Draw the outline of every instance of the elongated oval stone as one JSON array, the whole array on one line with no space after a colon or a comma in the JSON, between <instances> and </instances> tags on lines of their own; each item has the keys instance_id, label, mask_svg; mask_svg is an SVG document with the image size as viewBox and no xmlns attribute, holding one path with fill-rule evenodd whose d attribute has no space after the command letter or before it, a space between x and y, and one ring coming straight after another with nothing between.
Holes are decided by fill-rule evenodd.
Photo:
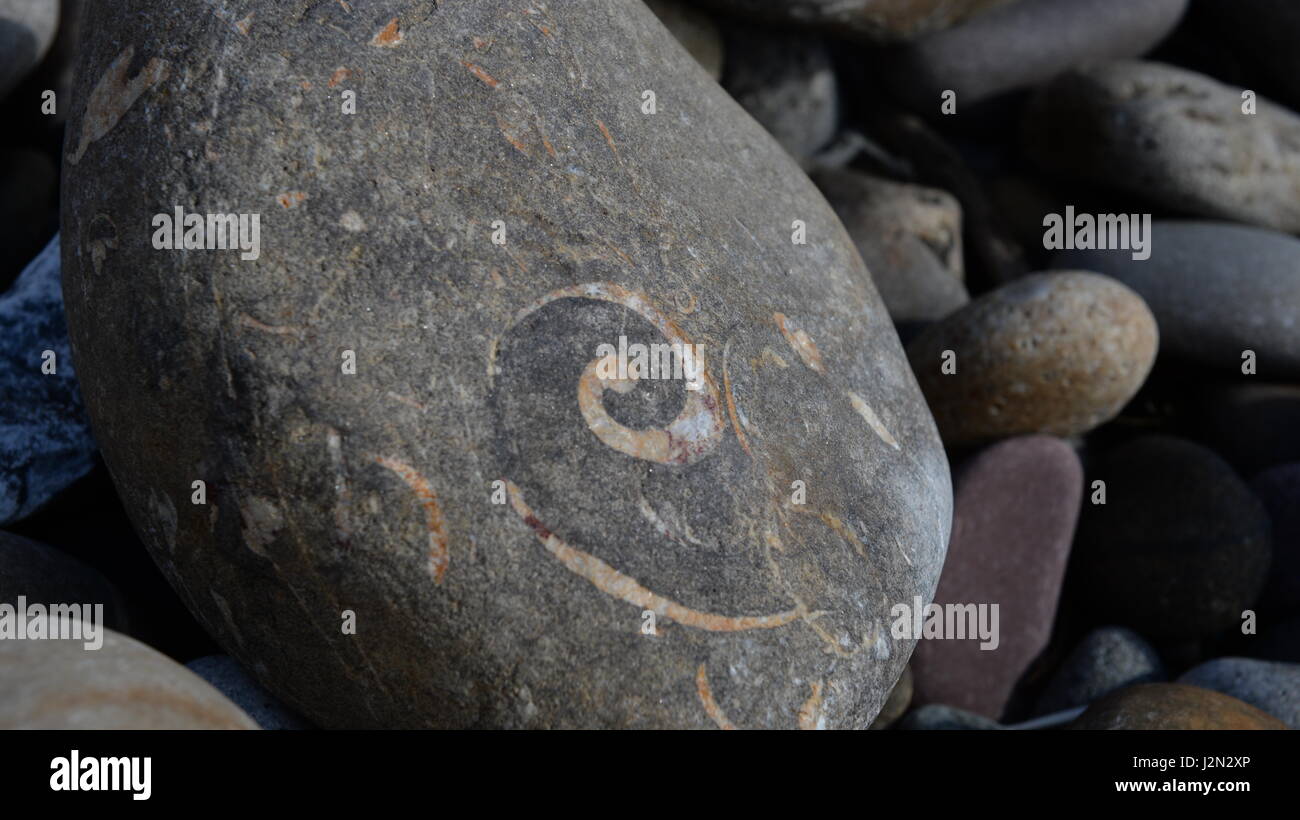
<instances>
[{"instance_id":1,"label":"elongated oval stone","mask_svg":"<svg viewBox=\"0 0 1300 820\"><path fill-rule=\"evenodd\" d=\"M932 595L948 538L952 498L945 455L886 313L834 212L776 143L683 55L648 9L632 0L528 8L499 2L319 4L287 12L280 2L240 2L240 14L202 13L161 0L138 0L91 9L66 152L65 245L69 323L90 415L122 498L155 559L200 620L260 683L320 726L867 727L913 648L889 634L890 605ZM156 250L156 214L259 214L259 247L251 250ZM633 379L616 367L619 349L652 344L698 345L694 377Z\"/></svg>"}]
</instances>

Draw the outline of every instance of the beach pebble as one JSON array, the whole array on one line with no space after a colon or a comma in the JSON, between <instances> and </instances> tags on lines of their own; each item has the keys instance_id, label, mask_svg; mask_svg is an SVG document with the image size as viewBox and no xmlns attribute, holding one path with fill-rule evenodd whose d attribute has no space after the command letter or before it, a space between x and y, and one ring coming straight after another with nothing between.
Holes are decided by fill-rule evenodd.
<instances>
[{"instance_id":1,"label":"beach pebble","mask_svg":"<svg viewBox=\"0 0 1300 820\"><path fill-rule=\"evenodd\" d=\"M1179 683L1210 689L1237 698L1283 721L1292 729L1300 728L1300 664L1277 663L1243 658L1220 658L1200 665L1188 671L1178 679Z\"/></svg>"},{"instance_id":2,"label":"beach pebble","mask_svg":"<svg viewBox=\"0 0 1300 820\"><path fill-rule=\"evenodd\" d=\"M1158 335L1155 321L1141 297L1115 279L1084 272L1056 272L1029 276L995 289L930 327L908 344L908 355L946 444L966 445L1014 435L1038 433L1066 436L1081 434L1115 417L1142 385L1154 362Z\"/></svg>"},{"instance_id":3,"label":"beach pebble","mask_svg":"<svg viewBox=\"0 0 1300 820\"><path fill-rule=\"evenodd\" d=\"M1038 699L1036 714L1044 715L1087 704L1114 691L1137 683L1158 682L1167 679L1163 665L1156 651L1137 633L1122 627L1105 627L1089 633L1065 659Z\"/></svg>"},{"instance_id":4,"label":"beach pebble","mask_svg":"<svg viewBox=\"0 0 1300 820\"><path fill-rule=\"evenodd\" d=\"M1133 686L1115 692L1096 701L1070 728L1089 730L1275 730L1287 728L1285 724L1268 714L1235 698L1206 689L1181 684L1152 683Z\"/></svg>"},{"instance_id":5,"label":"beach pebble","mask_svg":"<svg viewBox=\"0 0 1300 820\"><path fill-rule=\"evenodd\" d=\"M187 668L210 684L244 711L264 730L300 730L312 728L307 722L259 685L233 658L223 655L214 655L200 658L185 664Z\"/></svg>"}]
</instances>

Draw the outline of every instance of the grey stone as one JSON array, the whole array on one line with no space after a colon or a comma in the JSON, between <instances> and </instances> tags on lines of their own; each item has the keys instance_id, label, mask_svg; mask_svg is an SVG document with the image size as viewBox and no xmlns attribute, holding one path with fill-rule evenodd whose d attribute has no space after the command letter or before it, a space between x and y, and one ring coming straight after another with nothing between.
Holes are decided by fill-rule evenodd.
<instances>
[{"instance_id":1,"label":"grey stone","mask_svg":"<svg viewBox=\"0 0 1300 820\"><path fill-rule=\"evenodd\" d=\"M130 638L105 629L102 647L88 650L80 640L0 640L0 729L150 730L165 729L257 729L256 725L247 715L208 684L176 662Z\"/></svg>"},{"instance_id":2,"label":"grey stone","mask_svg":"<svg viewBox=\"0 0 1300 820\"><path fill-rule=\"evenodd\" d=\"M722 35L709 15L678 0L645 0L648 6L679 42L714 80L720 79L722 73L724 48Z\"/></svg>"},{"instance_id":3,"label":"grey stone","mask_svg":"<svg viewBox=\"0 0 1300 820\"><path fill-rule=\"evenodd\" d=\"M999 94L1044 83L1062 71L1084 63L1136 57L1145 54L1171 32L1186 9L1189 0L1023 0L976 17L967 22L886 51L879 62L887 88L919 112L939 116L942 93L954 90L958 110Z\"/></svg>"},{"instance_id":4,"label":"grey stone","mask_svg":"<svg viewBox=\"0 0 1300 820\"><path fill-rule=\"evenodd\" d=\"M1105 184L1160 204L1178 213L1237 221L1290 232L1300 231L1300 197L1295 196L1300 173L1300 116L1261 98L1257 100L1257 114L1243 114L1242 90L1190 71L1153 62L1117 61L1081 67L1061 74L1037 93L1025 116L1025 148L1030 157L1046 169L1073 179Z\"/></svg>"},{"instance_id":5,"label":"grey stone","mask_svg":"<svg viewBox=\"0 0 1300 820\"><path fill-rule=\"evenodd\" d=\"M1121 688L1138 683L1166 681L1164 667L1156 651L1136 633L1123 627L1105 627L1089 633L1063 662L1037 701L1036 714L1043 715L1084 705Z\"/></svg>"},{"instance_id":6,"label":"grey stone","mask_svg":"<svg viewBox=\"0 0 1300 820\"><path fill-rule=\"evenodd\" d=\"M723 0L703 0L706 4L740 17L782 24L792 24L824 29L836 35L856 37L874 41L892 41L914 37L945 28L985 11L1017 0L881 0Z\"/></svg>"},{"instance_id":7,"label":"grey stone","mask_svg":"<svg viewBox=\"0 0 1300 820\"><path fill-rule=\"evenodd\" d=\"M773 32L763 29L729 29L727 40L727 63L722 82L724 87L791 155L805 163L834 136L839 120L838 84L829 53L821 40L812 36Z\"/></svg>"},{"instance_id":8,"label":"grey stone","mask_svg":"<svg viewBox=\"0 0 1300 820\"><path fill-rule=\"evenodd\" d=\"M999 723L987 717L942 704L929 704L912 710L897 724L896 729L913 731L926 730L974 731L999 730L1003 728Z\"/></svg>"},{"instance_id":9,"label":"grey stone","mask_svg":"<svg viewBox=\"0 0 1300 820\"><path fill-rule=\"evenodd\" d=\"M1244 350L1256 353L1256 374L1263 380L1300 379L1300 334L1297 330L1297 307L1300 303L1300 239L1275 231L1227 223L1158 220L1151 223L1150 259L1135 260L1131 250L1064 250L1053 257L1052 265L1091 270L1113 276L1138 292L1152 309L1160 328L1162 350L1206 367L1241 374Z\"/></svg>"},{"instance_id":10,"label":"grey stone","mask_svg":"<svg viewBox=\"0 0 1300 820\"><path fill-rule=\"evenodd\" d=\"M121 631L125 628L127 613L121 594L114 585L96 570L48 545L7 532L0 532L0 602L17 607L20 595L29 604L53 605L62 604L103 605L103 623L110 628Z\"/></svg>"},{"instance_id":11,"label":"grey stone","mask_svg":"<svg viewBox=\"0 0 1300 820\"><path fill-rule=\"evenodd\" d=\"M313 728L307 722L259 685L233 658L223 655L214 655L197 659L186 664L187 668L210 684L245 712L264 730L301 730Z\"/></svg>"},{"instance_id":12,"label":"grey stone","mask_svg":"<svg viewBox=\"0 0 1300 820\"><path fill-rule=\"evenodd\" d=\"M852 170L820 172L814 179L847 228L896 326L924 326L964 306L970 299L963 282L961 209L954 197L941 190L891 181Z\"/></svg>"},{"instance_id":13,"label":"grey stone","mask_svg":"<svg viewBox=\"0 0 1300 820\"><path fill-rule=\"evenodd\" d=\"M1213 660L1193 668L1179 678L1179 683L1205 688L1226 694L1252 705L1284 722L1292 729L1300 729L1300 664L1272 662L1232 657Z\"/></svg>"},{"instance_id":14,"label":"grey stone","mask_svg":"<svg viewBox=\"0 0 1300 820\"><path fill-rule=\"evenodd\" d=\"M947 543L952 501L946 457L888 317L841 223L797 165L703 72L682 62L680 48L640 0L554 5L535 21L500 2L324 4L298 15L269 0L242 4L252 21L230 23L163 0L138 0L129 16L110 3L89 8L66 153L63 218L69 318L82 385L116 488L154 559L202 624L273 693L318 726L862 727L870 725L911 653L912 641L891 639L886 602L932 594ZM180 204L190 211L262 213L260 258L244 262L237 251L163 252L151 247L151 217ZM598 377L596 347L627 341L702 343L706 377L693 392L676 380L619 381ZM641 113L647 76L660 91L659 114ZM357 90L357 114L340 114L339 88ZM808 223L809 244L791 243L793 218ZM193 481L207 481L207 505L191 504ZM806 504L791 504L792 482L806 482ZM341 371L342 352L356 351L356 374ZM491 241L496 219L506 227L506 245Z\"/></svg>"},{"instance_id":15,"label":"grey stone","mask_svg":"<svg viewBox=\"0 0 1300 820\"><path fill-rule=\"evenodd\" d=\"M1270 469L1252 478L1249 485L1266 507L1273 525L1273 558L1265 587L1260 597L1260 607L1276 613L1293 613L1300 609L1300 463L1290 463Z\"/></svg>"},{"instance_id":16,"label":"grey stone","mask_svg":"<svg viewBox=\"0 0 1300 820\"><path fill-rule=\"evenodd\" d=\"M890 728L906 713L911 703L913 692L913 677L910 666L905 668L902 675L891 691L885 704L869 728L873 730L882 730Z\"/></svg>"},{"instance_id":17,"label":"grey stone","mask_svg":"<svg viewBox=\"0 0 1300 820\"><path fill-rule=\"evenodd\" d=\"M30 264L7 293L0 297L0 526L26 517L92 468L96 446L86 417L74 372L64 316L58 236ZM42 372L46 362L52 362L54 373ZM45 351L52 351L54 359L46 358Z\"/></svg>"},{"instance_id":18,"label":"grey stone","mask_svg":"<svg viewBox=\"0 0 1300 820\"><path fill-rule=\"evenodd\" d=\"M59 4L53 0L0 0L0 99L4 98L39 62L51 44L58 26Z\"/></svg>"}]
</instances>

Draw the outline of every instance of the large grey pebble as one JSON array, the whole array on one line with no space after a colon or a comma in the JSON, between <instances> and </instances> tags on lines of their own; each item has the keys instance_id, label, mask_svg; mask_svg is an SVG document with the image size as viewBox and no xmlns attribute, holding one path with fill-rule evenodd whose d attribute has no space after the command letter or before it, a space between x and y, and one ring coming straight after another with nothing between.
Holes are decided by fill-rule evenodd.
<instances>
[{"instance_id":1,"label":"large grey pebble","mask_svg":"<svg viewBox=\"0 0 1300 820\"><path fill-rule=\"evenodd\" d=\"M1079 67L1060 75L1040 89L1026 113L1024 141L1028 155L1044 168L1074 180L1100 183L1158 203L1177 213L1238 221L1289 232L1300 232L1300 116L1260 97L1254 116L1243 113L1243 91L1198 73L1154 62L1117 61Z\"/></svg>"},{"instance_id":2,"label":"large grey pebble","mask_svg":"<svg viewBox=\"0 0 1300 820\"><path fill-rule=\"evenodd\" d=\"M1245 350L1255 352L1255 376L1266 381L1300 379L1300 239L1267 229L1221 222L1156 220L1151 224L1150 259L1134 259L1132 250L1065 250L1053 256L1052 266L1093 270L1117 278L1139 293L1155 315L1161 333L1161 350L1214 370L1241 372Z\"/></svg>"},{"instance_id":3,"label":"large grey pebble","mask_svg":"<svg viewBox=\"0 0 1300 820\"><path fill-rule=\"evenodd\" d=\"M957 111L998 94L1043 83L1064 70L1088 62L1137 57L1149 51L1173 29L1186 9L1188 0L1021 0L953 27L887 51L880 64L889 90L920 112L939 115L942 92L952 90L956 95Z\"/></svg>"},{"instance_id":4,"label":"large grey pebble","mask_svg":"<svg viewBox=\"0 0 1300 820\"><path fill-rule=\"evenodd\" d=\"M0 526L29 515L91 469L96 449L75 378L64 315L59 248L57 235L25 270L7 293L0 297ZM43 373L43 364L52 361L54 373ZM44 351L52 351L54 359L47 359Z\"/></svg>"}]
</instances>

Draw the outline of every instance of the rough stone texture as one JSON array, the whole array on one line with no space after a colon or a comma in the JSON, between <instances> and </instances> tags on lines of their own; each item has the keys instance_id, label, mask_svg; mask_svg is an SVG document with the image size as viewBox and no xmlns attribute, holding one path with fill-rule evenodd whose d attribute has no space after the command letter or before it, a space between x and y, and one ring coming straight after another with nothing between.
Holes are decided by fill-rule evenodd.
<instances>
[{"instance_id":1,"label":"rough stone texture","mask_svg":"<svg viewBox=\"0 0 1300 820\"><path fill-rule=\"evenodd\" d=\"M953 25L989 9L1018 0L778 0L701 0L706 4L735 15L778 23L802 25L825 29L840 36L852 36L877 41L891 41L915 37Z\"/></svg>"},{"instance_id":2,"label":"rough stone texture","mask_svg":"<svg viewBox=\"0 0 1300 820\"><path fill-rule=\"evenodd\" d=\"M721 34L710 16L693 7L676 0L644 0L648 6L679 42L714 80L720 79L723 67L724 46Z\"/></svg>"},{"instance_id":3,"label":"rough stone texture","mask_svg":"<svg viewBox=\"0 0 1300 820\"><path fill-rule=\"evenodd\" d=\"M1180 677L1177 682L1213 690L1234 697L1259 709L1286 723L1292 729L1300 728L1300 664L1277 663L1243 658L1221 658L1197 666Z\"/></svg>"},{"instance_id":4,"label":"rough stone texture","mask_svg":"<svg viewBox=\"0 0 1300 820\"><path fill-rule=\"evenodd\" d=\"M1278 613L1288 613L1300 610L1300 463L1293 463L1273 468L1254 477L1250 482L1251 488L1264 504L1272 522L1273 557L1265 587L1260 597L1260 607Z\"/></svg>"},{"instance_id":5,"label":"rough stone texture","mask_svg":"<svg viewBox=\"0 0 1300 820\"><path fill-rule=\"evenodd\" d=\"M186 664L187 668L210 684L250 716L260 728L267 730L301 730L313 728L307 722L259 685L232 657L221 655L214 655L197 659Z\"/></svg>"},{"instance_id":6,"label":"rough stone texture","mask_svg":"<svg viewBox=\"0 0 1300 820\"><path fill-rule=\"evenodd\" d=\"M1136 633L1123 627L1106 627L1089 633L1062 663L1037 702L1036 714L1044 715L1088 704L1101 697L1128 686L1140 683L1165 681L1166 677L1164 667L1156 651Z\"/></svg>"},{"instance_id":7,"label":"rough stone texture","mask_svg":"<svg viewBox=\"0 0 1300 820\"><path fill-rule=\"evenodd\" d=\"M126 609L119 591L96 570L50 546L10 533L0 532L0 602L17 607L19 596L23 596L28 604L103 604L104 624L113 629L122 630L126 623Z\"/></svg>"},{"instance_id":8,"label":"rough stone texture","mask_svg":"<svg viewBox=\"0 0 1300 820\"><path fill-rule=\"evenodd\" d=\"M995 649L982 649L979 638L920 640L912 657L916 704L943 703L996 719L1001 717L1016 683L1049 642L1082 496L1084 472L1072 447L1046 435L1008 439L981 452L956 471L952 540L934 601L937 605L999 605L999 643Z\"/></svg>"},{"instance_id":9,"label":"rough stone texture","mask_svg":"<svg viewBox=\"0 0 1300 820\"><path fill-rule=\"evenodd\" d=\"M887 316L839 219L785 153L704 73L682 64L680 47L640 1L553 5L539 15L505 14L500 2L321 4L299 15L269 1L245 3L251 25L158 0L138 0L127 17L102 3L89 10L67 152L64 207L69 317L84 392L116 485L151 554L200 620L268 689L320 726L867 727L897 680L913 646L890 638L889 602L932 596L948 539L952 500L945 454ZM157 252L143 225L172 206L263 214L261 258L245 263L235 251ZM697 393L676 382L600 382L594 350L623 333L631 343L702 343L707 378ZM89 97L119 58L130 64L127 96ZM339 67L359 96L356 116L339 114ZM660 91L660 114L640 112L647 76ZM808 222L809 245L790 243L793 218ZM194 480L207 481L208 505L189 503ZM357 351L357 374L340 373L343 350ZM657 611L657 635L642 634L643 610ZM356 635L341 634L341 611L356 612ZM793 481L806 481L806 504L791 505ZM507 244L490 241L495 219L507 223Z\"/></svg>"},{"instance_id":10,"label":"rough stone texture","mask_svg":"<svg viewBox=\"0 0 1300 820\"><path fill-rule=\"evenodd\" d=\"M1256 373L1263 380L1300 379L1300 334L1297 330L1297 307L1300 303L1300 239L1273 231L1234 224L1187 221L1156 221L1152 223L1151 259L1134 261L1131 251L1063 251L1053 256L1052 265L1096 271L1117 278L1141 294L1156 317L1160 328L1162 350L1207 367L1241 373L1243 350L1253 350L1257 356Z\"/></svg>"},{"instance_id":11,"label":"rough stone texture","mask_svg":"<svg viewBox=\"0 0 1300 820\"><path fill-rule=\"evenodd\" d=\"M59 17L59 5L53 0L0 0L0 99L5 97L41 59L53 40Z\"/></svg>"},{"instance_id":12,"label":"rough stone texture","mask_svg":"<svg viewBox=\"0 0 1300 820\"><path fill-rule=\"evenodd\" d=\"M722 82L724 87L792 156L804 163L834 136L839 120L838 84L829 53L821 40L815 37L772 32L764 29L730 29L727 38L727 63Z\"/></svg>"},{"instance_id":13,"label":"rough stone texture","mask_svg":"<svg viewBox=\"0 0 1300 820\"><path fill-rule=\"evenodd\" d=\"M883 707L869 728L876 730L888 729L900 719L907 711L911 703L913 692L913 676L910 667L905 667L902 675L891 691Z\"/></svg>"},{"instance_id":14,"label":"rough stone texture","mask_svg":"<svg viewBox=\"0 0 1300 820\"><path fill-rule=\"evenodd\" d=\"M1281 464L1300 461L1300 386L1281 384L1234 384L1204 388L1194 418L1199 430L1217 451L1244 475L1249 476Z\"/></svg>"},{"instance_id":15,"label":"rough stone texture","mask_svg":"<svg viewBox=\"0 0 1300 820\"><path fill-rule=\"evenodd\" d=\"M159 729L257 729L256 725L245 713L201 679L167 657L130 638L106 629L102 648L88 651L81 640L0 640L0 729L152 730Z\"/></svg>"},{"instance_id":16,"label":"rough stone texture","mask_svg":"<svg viewBox=\"0 0 1300 820\"><path fill-rule=\"evenodd\" d=\"M1197 12L1204 12L1219 36L1233 47L1235 54L1251 62L1252 67L1262 68L1268 79L1282 90L1285 99L1294 105L1300 102L1300 52L1295 47L1300 38L1300 5L1291 0L1196 0Z\"/></svg>"},{"instance_id":17,"label":"rough stone texture","mask_svg":"<svg viewBox=\"0 0 1300 820\"><path fill-rule=\"evenodd\" d=\"M908 354L946 444L970 444L1018 434L1039 433L1067 436L1085 432L1115 417L1143 383L1155 359L1158 337L1156 322L1139 295L1109 277L1080 272L1034 274L994 290L929 328L908 344ZM943 373L944 351L955 352L956 373Z\"/></svg>"},{"instance_id":18,"label":"rough stone texture","mask_svg":"<svg viewBox=\"0 0 1300 820\"><path fill-rule=\"evenodd\" d=\"M1074 69L1060 75L1038 92L1025 115L1025 143L1028 154L1045 169L1076 179L1105 184L1161 204L1179 213L1234 220L1290 232L1300 231L1300 116L1260 98L1255 116L1243 114L1241 90L1196 73L1153 62L1118 61Z\"/></svg>"},{"instance_id":19,"label":"rough stone texture","mask_svg":"<svg viewBox=\"0 0 1300 820\"><path fill-rule=\"evenodd\" d=\"M1281 721L1240 700L1210 690L1180 684L1152 683L1133 686L1113 693L1095 702L1070 728L1089 730L1275 730L1288 728Z\"/></svg>"},{"instance_id":20,"label":"rough stone texture","mask_svg":"<svg viewBox=\"0 0 1300 820\"><path fill-rule=\"evenodd\" d=\"M1087 481L1104 480L1107 504L1085 504L1075 548L1078 559L1078 578L1094 612L1105 621L1131 627L1147 638L1211 638L1240 623L1241 613L1257 600L1270 563L1270 523L1263 505L1225 461L1201 445L1167 436L1142 436L1100 456Z\"/></svg>"},{"instance_id":21,"label":"rough stone texture","mask_svg":"<svg viewBox=\"0 0 1300 820\"><path fill-rule=\"evenodd\" d=\"M819 173L814 179L843 222L858 249L895 324L904 327L923 325L940 319L971 301L963 283L961 208L954 197L941 190L891 181L852 170Z\"/></svg>"},{"instance_id":22,"label":"rough stone texture","mask_svg":"<svg viewBox=\"0 0 1300 820\"><path fill-rule=\"evenodd\" d=\"M0 298L0 526L29 515L92 468L96 446L86 418L73 367L63 309L58 240L57 236L20 276L11 289ZM42 373L46 350L54 352L55 373Z\"/></svg>"},{"instance_id":23,"label":"rough stone texture","mask_svg":"<svg viewBox=\"0 0 1300 820\"><path fill-rule=\"evenodd\" d=\"M1001 725L989 718L953 707L939 704L930 704L911 710L898 724L896 729L913 731L924 730L977 731L1002 729Z\"/></svg>"},{"instance_id":24,"label":"rough stone texture","mask_svg":"<svg viewBox=\"0 0 1300 820\"><path fill-rule=\"evenodd\" d=\"M1136 57L1145 54L1173 30L1186 9L1189 0L1024 0L915 41L889 49L879 63L889 90L919 112L938 116L940 112L941 94L946 90L955 90L958 110L1001 93L1044 83L1062 71L1084 63Z\"/></svg>"}]
</instances>

